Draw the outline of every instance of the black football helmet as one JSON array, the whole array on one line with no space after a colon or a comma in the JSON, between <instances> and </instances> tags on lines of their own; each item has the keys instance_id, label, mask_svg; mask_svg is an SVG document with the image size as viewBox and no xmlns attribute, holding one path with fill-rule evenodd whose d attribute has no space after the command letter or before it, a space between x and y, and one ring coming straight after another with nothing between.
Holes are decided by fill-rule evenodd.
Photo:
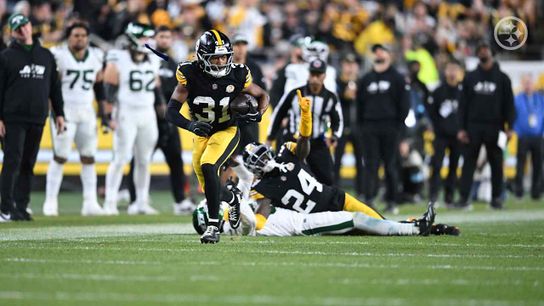
<instances>
[{"instance_id":1,"label":"black football helmet","mask_svg":"<svg viewBox=\"0 0 544 306\"><path fill-rule=\"evenodd\" d=\"M222 32L213 29L203 33L197 41L195 49L198 61L202 70L214 77L219 78L228 75L231 69L233 49L229 38ZM215 65L210 62L210 59L215 56L220 56L225 54L227 57L227 62L223 65Z\"/></svg>"},{"instance_id":2,"label":"black football helmet","mask_svg":"<svg viewBox=\"0 0 544 306\"><path fill-rule=\"evenodd\" d=\"M125 34L128 39L129 43L129 48L134 51L144 53L148 53L151 51L145 47L144 44L147 40L151 40L155 35L155 31L152 26L134 22L130 22L125 30Z\"/></svg>"},{"instance_id":3,"label":"black football helmet","mask_svg":"<svg viewBox=\"0 0 544 306\"><path fill-rule=\"evenodd\" d=\"M264 144L254 142L249 144L244 148L243 157L244 164L248 170L260 178L264 173L264 169L267 164L270 160L274 159L274 153L270 147Z\"/></svg>"}]
</instances>

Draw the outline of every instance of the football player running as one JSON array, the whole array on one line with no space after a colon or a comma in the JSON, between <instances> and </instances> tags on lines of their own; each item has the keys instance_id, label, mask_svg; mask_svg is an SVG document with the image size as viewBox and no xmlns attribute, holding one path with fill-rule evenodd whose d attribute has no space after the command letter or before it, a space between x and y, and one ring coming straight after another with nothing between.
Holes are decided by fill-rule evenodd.
<instances>
[{"instance_id":1,"label":"football player running","mask_svg":"<svg viewBox=\"0 0 544 306\"><path fill-rule=\"evenodd\" d=\"M95 167L95 156L97 145L96 117L93 105L93 99L100 101L104 100L104 92L102 83L104 55L100 49L89 46L88 34L89 30L87 23L75 22L66 28L67 42L51 50L55 57L62 82L62 92L65 103L64 108L66 119L65 132L60 134L55 131L55 124L51 124L53 141L53 160L49 163L46 182L46 197L43 207L43 215L48 216L58 216L58 196L63 177L63 167L71 150L72 143L75 142L82 163L81 178L83 193L83 202L81 214L85 216L92 215L103 215L104 211L98 203L96 191L97 179Z\"/></svg>"},{"instance_id":2,"label":"football player running","mask_svg":"<svg viewBox=\"0 0 544 306\"><path fill-rule=\"evenodd\" d=\"M199 182L205 193L208 210L211 216L218 216L220 203L220 191L221 187L219 174L222 166L232 154L236 148L240 138L236 120L229 107L229 103L241 93L245 92L258 99L258 108L251 107L247 114L240 116L239 120L245 120L251 122L259 122L268 105L268 96L262 88L253 84L250 70L244 65L232 63L233 51L229 38L218 30L210 30L203 33L196 43L197 61L180 63L176 75L178 83L168 104L167 118L174 124L195 134L193 154L193 167ZM218 218L209 218L206 230L201 237L201 243L218 243L220 238ZM191 115L189 120L179 113L184 103L188 103Z\"/></svg>"},{"instance_id":3,"label":"football player running","mask_svg":"<svg viewBox=\"0 0 544 306\"><path fill-rule=\"evenodd\" d=\"M159 75L160 63L158 58L148 55L148 49L143 45L151 40L156 32L150 26L137 23L130 23L125 32L129 42L128 49L109 51L106 57L106 66L104 76L107 103L104 104L103 125L114 131L113 150L113 159L108 168L106 178L106 198L104 208L109 215L118 215L117 202L117 197L123 174L123 167L130 162L134 153L134 183L136 191L136 200L128 209L128 214L158 214L156 210L149 205L149 188L150 180L149 165L158 137L157 121L154 106L165 108L164 99L161 93Z\"/></svg>"}]
</instances>

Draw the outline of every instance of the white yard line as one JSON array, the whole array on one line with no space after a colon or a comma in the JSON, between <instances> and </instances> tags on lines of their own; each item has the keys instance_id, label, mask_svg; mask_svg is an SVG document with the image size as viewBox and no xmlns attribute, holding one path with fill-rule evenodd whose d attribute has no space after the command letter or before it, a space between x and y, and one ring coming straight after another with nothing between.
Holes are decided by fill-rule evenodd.
<instances>
[{"instance_id":1,"label":"white yard line","mask_svg":"<svg viewBox=\"0 0 544 306\"><path fill-rule=\"evenodd\" d=\"M74 292L63 291L49 292L5 291L0 291L0 300L46 300L69 301L116 302L120 303L125 302L138 302L178 304L184 303L191 304L233 304L237 305L241 304L254 305L349 305L404 305L413 302L413 299L393 298L385 298L368 296L363 298L354 298L327 296L313 296L315 297L301 296L259 295L233 295L221 294L220 296L206 295L176 294L137 294L117 293L113 292L96 294L92 293ZM474 305L483 306L491 305L496 306L525 305L532 304L543 305L542 301L530 300L526 301L520 300L510 301L487 299L466 299L458 296L458 298L426 299L425 302L436 305L466 305L470 306Z\"/></svg>"},{"instance_id":2,"label":"white yard line","mask_svg":"<svg viewBox=\"0 0 544 306\"><path fill-rule=\"evenodd\" d=\"M115 237L164 234L195 234L194 230L191 224L187 223L183 224L173 223L163 223L159 224L133 224L111 225L79 226L51 226L35 228L11 228L3 229L0 225L0 241L44 240L110 237ZM544 219L544 210L519 211L504 211L498 212L494 211L482 212L459 212L440 214L436 222L457 224L460 223L485 223L508 222L539 221ZM409 216L397 216L395 219L402 220ZM493 233L492 236L500 236L502 233ZM534 237L544 238L540 235Z\"/></svg>"},{"instance_id":3,"label":"white yard line","mask_svg":"<svg viewBox=\"0 0 544 306\"><path fill-rule=\"evenodd\" d=\"M281 266L310 268L355 269L400 270L398 269L423 270L444 270L493 271L540 272L544 271L544 267L538 266L512 266L466 265L465 263L453 264L428 264L418 265L396 264L387 264L365 263L361 262L349 263L334 262L328 263L322 263L291 261L266 261L262 260L257 262L253 261L245 261L241 262L229 261L227 265L245 267L253 267L257 268L264 267L276 267ZM65 264L76 265L80 264L101 265L149 265L150 261L117 261L66 259L67 260L15 257L11 258L0 259L0 261L15 263L22 263L47 264ZM224 266L227 262L211 261L184 261L184 265L208 266L212 265L219 266ZM176 263L155 261L152 265L171 265ZM381 254L376 254L377 258Z\"/></svg>"},{"instance_id":4,"label":"white yard line","mask_svg":"<svg viewBox=\"0 0 544 306\"><path fill-rule=\"evenodd\" d=\"M253 254L282 255L299 255L322 256L338 256L361 257L397 257L404 258L408 257L447 258L457 258L461 259L472 258L476 258L487 259L492 258L515 259L525 260L530 259L540 259L544 258L544 254L526 254L522 255L502 254L447 253L441 254L428 254L401 252L382 252L378 251L374 252L341 252L319 251L294 251L278 250L256 249L247 249L242 252ZM107 250L109 251L134 252L156 252L163 253L167 252L174 253L201 253L203 248L190 248L192 247L174 248L140 247L128 246L118 247L106 246L99 248L92 246L70 246L70 250L79 250L103 252ZM32 245L20 245L16 249L58 250L64 250L66 246ZM236 249L217 249L214 253L237 254L241 252Z\"/></svg>"}]
</instances>

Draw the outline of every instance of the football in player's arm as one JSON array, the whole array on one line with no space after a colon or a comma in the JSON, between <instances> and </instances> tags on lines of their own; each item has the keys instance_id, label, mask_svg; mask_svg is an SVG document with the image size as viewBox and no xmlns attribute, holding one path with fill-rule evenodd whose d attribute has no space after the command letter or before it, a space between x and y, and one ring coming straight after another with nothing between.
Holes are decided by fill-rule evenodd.
<instances>
[{"instance_id":1,"label":"football in player's arm","mask_svg":"<svg viewBox=\"0 0 544 306\"><path fill-rule=\"evenodd\" d=\"M193 153L193 166L199 182L205 192L209 212L211 216L217 216L219 211L220 197L220 182L219 175L221 167L232 154L237 146L240 138L236 120L244 120L252 122L259 122L268 106L268 95L263 89L253 83L251 73L245 65L232 63L232 47L228 37L224 34L216 30L210 30L201 35L196 44L197 61L180 63L176 74L178 83L170 99L166 116L168 120L177 126L195 134ZM247 93L255 97L258 101L258 109L252 109L246 114L234 119L228 104L241 93ZM219 241L218 219L211 217L208 221L208 226L201 238L201 243L215 243ZM184 103L188 103L191 115L190 120L179 113Z\"/></svg>"}]
</instances>

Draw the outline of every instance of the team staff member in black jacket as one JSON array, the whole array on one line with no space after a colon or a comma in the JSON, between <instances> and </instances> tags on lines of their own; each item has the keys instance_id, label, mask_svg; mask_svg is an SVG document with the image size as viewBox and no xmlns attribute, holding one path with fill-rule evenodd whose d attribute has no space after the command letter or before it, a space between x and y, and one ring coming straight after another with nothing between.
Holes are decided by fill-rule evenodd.
<instances>
[{"instance_id":1,"label":"team staff member in black jacket","mask_svg":"<svg viewBox=\"0 0 544 306\"><path fill-rule=\"evenodd\" d=\"M30 191L34 165L36 160L44 124L49 112L49 104L47 100L51 99L57 131L64 132L64 124L63 101L60 82L54 57L51 52L32 39L32 26L28 19L22 14L14 14L8 21L13 40L7 49L0 53L0 135L3 139L4 160L1 176L1 192L0 221L15 220L32 220L27 208L30 201Z\"/></svg>"},{"instance_id":2,"label":"team staff member in black jacket","mask_svg":"<svg viewBox=\"0 0 544 306\"><path fill-rule=\"evenodd\" d=\"M399 140L405 126L404 121L410 108L409 95L410 87L406 82L404 78L391 64L391 52L381 44L373 45L374 60L373 69L361 78L357 87L357 120L360 126L365 174L363 180L366 203L372 205L377 194L378 188L378 171L380 159L384 162L386 185L386 212L398 213L395 203L397 194L398 178L395 162L399 146Z\"/></svg>"},{"instance_id":3,"label":"team staff member in black jacket","mask_svg":"<svg viewBox=\"0 0 544 306\"><path fill-rule=\"evenodd\" d=\"M329 147L336 147L337 139L342 136L344 124L341 105L335 93L325 88L324 82L326 75L327 64L318 58L310 63L309 69L310 73L308 84L302 87L296 88L285 94L272 115L271 124L268 133L267 140L270 144L275 138L283 120L286 116L290 115L288 127L290 135L294 135L297 133L300 120L300 112L298 103L297 90L301 91L303 96L308 97L312 100L313 128L310 138L311 150L306 160L317 180L326 185L333 185L334 181L334 167L331 152L330 154ZM325 133L330 125L332 132L331 138L326 139Z\"/></svg>"},{"instance_id":4,"label":"team staff member in black jacket","mask_svg":"<svg viewBox=\"0 0 544 306\"><path fill-rule=\"evenodd\" d=\"M492 196L491 207L495 209L502 209L503 177L503 153L498 144L499 132L503 129L509 137L515 117L515 108L511 82L508 76L501 71L498 64L494 61L490 46L484 43L479 45L476 50L479 61L478 67L466 75L463 82L463 93L459 109L460 123L460 130L457 138L466 145L464 156L464 161L460 183L460 201L457 206L470 210L469 196L473 181L473 177L480 148L484 144L491 168Z\"/></svg>"},{"instance_id":5,"label":"team staff member in black jacket","mask_svg":"<svg viewBox=\"0 0 544 306\"><path fill-rule=\"evenodd\" d=\"M446 64L444 75L444 81L430 96L427 103L427 111L432 123L435 136L433 143L434 154L431 159L432 172L430 182L430 188L429 197L432 202L436 201L439 193L441 181L440 173L446 149L449 149L449 168L448 175L444 184L445 190L444 198L446 205L453 204L455 187L457 179L457 170L460 153L460 145L457 139L457 135L459 128L458 107L462 92L461 79L461 68L459 62L452 60Z\"/></svg>"}]
</instances>

